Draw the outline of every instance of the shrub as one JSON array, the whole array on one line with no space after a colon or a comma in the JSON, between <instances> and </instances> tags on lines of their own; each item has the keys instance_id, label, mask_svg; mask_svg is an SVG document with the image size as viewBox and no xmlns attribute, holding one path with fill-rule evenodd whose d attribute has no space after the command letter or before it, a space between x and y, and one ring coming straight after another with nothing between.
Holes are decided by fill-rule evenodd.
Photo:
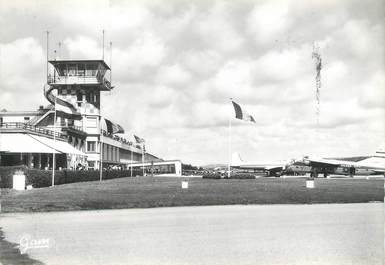
<instances>
[{"instance_id":1,"label":"shrub","mask_svg":"<svg viewBox=\"0 0 385 265\"><path fill-rule=\"evenodd\" d=\"M202 177L204 179L221 179L222 177L220 173L216 172L207 172L209 173L205 173Z\"/></svg>"},{"instance_id":2,"label":"shrub","mask_svg":"<svg viewBox=\"0 0 385 265\"><path fill-rule=\"evenodd\" d=\"M233 173L235 174L231 174L230 178L235 179L255 179L255 175L248 173Z\"/></svg>"},{"instance_id":3,"label":"shrub","mask_svg":"<svg viewBox=\"0 0 385 265\"><path fill-rule=\"evenodd\" d=\"M131 175L130 170L113 170L111 171L107 171L106 178L107 179L121 178L126 177L130 177ZM134 176L138 175L137 172L134 171L132 175Z\"/></svg>"},{"instance_id":4,"label":"shrub","mask_svg":"<svg viewBox=\"0 0 385 265\"><path fill-rule=\"evenodd\" d=\"M28 169L25 174L26 174L26 185L31 185L35 188L47 187L52 185L52 170L51 170L50 170ZM55 185L62 184L63 184L63 181L64 173L65 172L56 170L55 173Z\"/></svg>"},{"instance_id":5,"label":"shrub","mask_svg":"<svg viewBox=\"0 0 385 265\"><path fill-rule=\"evenodd\" d=\"M79 171L65 170L64 173L63 180L61 184L71 183L80 182L92 181L99 180L99 171L89 170L91 171Z\"/></svg>"},{"instance_id":6,"label":"shrub","mask_svg":"<svg viewBox=\"0 0 385 265\"><path fill-rule=\"evenodd\" d=\"M50 170L29 169L25 166L15 166L11 167L0 167L0 188L12 188L12 181L14 173L18 170L23 171L26 176L26 185L31 185L35 188L47 187L52 185L52 171ZM91 181L95 181L100 179L99 171L92 170L86 171L60 170L55 170L55 185L71 183ZM127 177L131 176L130 170L104 170L103 173L103 179L111 179ZM134 171L132 176L142 175L142 170L138 171Z\"/></svg>"}]
</instances>

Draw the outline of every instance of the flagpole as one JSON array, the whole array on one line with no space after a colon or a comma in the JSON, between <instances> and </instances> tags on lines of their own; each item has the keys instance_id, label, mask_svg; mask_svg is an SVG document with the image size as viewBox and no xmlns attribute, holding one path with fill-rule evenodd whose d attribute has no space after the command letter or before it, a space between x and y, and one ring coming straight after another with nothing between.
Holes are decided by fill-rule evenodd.
<instances>
[{"instance_id":1,"label":"flagpole","mask_svg":"<svg viewBox=\"0 0 385 265\"><path fill-rule=\"evenodd\" d=\"M229 116L229 144L228 151L229 149L228 164L228 178L230 178L231 174L231 147L232 143L231 130L231 113ZM230 98L230 102L232 102L232 98Z\"/></svg>"},{"instance_id":2,"label":"flagpole","mask_svg":"<svg viewBox=\"0 0 385 265\"><path fill-rule=\"evenodd\" d=\"M54 122L53 120L54 130L53 137L54 145L56 142L56 122L57 116L56 107L57 97L56 95L54 102ZM55 178L55 169L56 165L55 160L55 151L56 150L52 149L53 150L52 155L52 187L54 186Z\"/></svg>"},{"instance_id":3,"label":"flagpole","mask_svg":"<svg viewBox=\"0 0 385 265\"><path fill-rule=\"evenodd\" d=\"M143 173L143 177L145 172L144 162L145 158L144 160L144 142L142 142L142 159Z\"/></svg>"},{"instance_id":4,"label":"flagpole","mask_svg":"<svg viewBox=\"0 0 385 265\"><path fill-rule=\"evenodd\" d=\"M103 146L103 129L102 124L104 120L103 119L101 109L101 94L100 92L99 101L99 117L100 115L99 124L99 128L100 138L99 145L100 143L99 150L100 153L99 158L99 181L102 182L103 176L103 151L104 153Z\"/></svg>"},{"instance_id":5,"label":"flagpole","mask_svg":"<svg viewBox=\"0 0 385 265\"><path fill-rule=\"evenodd\" d=\"M101 182L103 178L103 147L103 135L102 122L102 118L100 115L100 149L100 155L99 157L100 161L99 165L100 164L99 181Z\"/></svg>"},{"instance_id":6,"label":"flagpole","mask_svg":"<svg viewBox=\"0 0 385 265\"><path fill-rule=\"evenodd\" d=\"M133 175L132 173L134 172L132 172L133 170L133 145L131 145L131 170L130 174L132 178Z\"/></svg>"}]
</instances>

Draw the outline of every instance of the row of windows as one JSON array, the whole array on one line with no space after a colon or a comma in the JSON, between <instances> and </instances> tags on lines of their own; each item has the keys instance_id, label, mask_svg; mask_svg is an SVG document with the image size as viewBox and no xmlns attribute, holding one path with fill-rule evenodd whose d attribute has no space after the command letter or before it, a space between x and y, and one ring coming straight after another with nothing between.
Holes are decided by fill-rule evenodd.
<instances>
[{"instance_id":1,"label":"row of windows","mask_svg":"<svg viewBox=\"0 0 385 265\"><path fill-rule=\"evenodd\" d=\"M128 151L130 150L121 149L119 153L120 159L125 160L132 161L130 160L137 161L142 161L142 155L139 153Z\"/></svg>"},{"instance_id":2,"label":"row of windows","mask_svg":"<svg viewBox=\"0 0 385 265\"><path fill-rule=\"evenodd\" d=\"M69 76L96 76L98 72L97 65L93 64L71 64L67 65L62 65L57 67L58 70L60 75Z\"/></svg>"},{"instance_id":3,"label":"row of windows","mask_svg":"<svg viewBox=\"0 0 385 265\"><path fill-rule=\"evenodd\" d=\"M103 144L103 160L119 162L119 148L107 144ZM97 152L97 145L96 141L87 141L87 152Z\"/></svg>"},{"instance_id":4,"label":"row of windows","mask_svg":"<svg viewBox=\"0 0 385 265\"><path fill-rule=\"evenodd\" d=\"M103 160L118 162L119 160L119 148L117 147L112 146L107 144L103 144Z\"/></svg>"}]
</instances>

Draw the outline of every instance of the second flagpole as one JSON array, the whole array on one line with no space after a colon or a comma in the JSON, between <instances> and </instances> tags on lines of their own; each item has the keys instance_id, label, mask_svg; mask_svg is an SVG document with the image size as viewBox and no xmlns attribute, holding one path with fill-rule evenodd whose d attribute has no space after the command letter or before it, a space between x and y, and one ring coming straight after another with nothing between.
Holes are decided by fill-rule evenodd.
<instances>
[{"instance_id":1,"label":"second flagpole","mask_svg":"<svg viewBox=\"0 0 385 265\"><path fill-rule=\"evenodd\" d=\"M228 160L228 173L227 177L230 178L231 176L231 153L232 145L231 147L232 143L231 130L231 114L230 112L229 119L229 144L228 151L229 149ZM232 103L232 98L230 98L230 103Z\"/></svg>"}]
</instances>

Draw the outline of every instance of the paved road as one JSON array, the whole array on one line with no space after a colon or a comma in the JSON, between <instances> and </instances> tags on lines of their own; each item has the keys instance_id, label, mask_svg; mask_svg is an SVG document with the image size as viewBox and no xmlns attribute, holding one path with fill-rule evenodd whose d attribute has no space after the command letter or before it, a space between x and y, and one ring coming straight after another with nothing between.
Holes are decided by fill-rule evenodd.
<instances>
[{"instance_id":1,"label":"paved road","mask_svg":"<svg viewBox=\"0 0 385 265\"><path fill-rule=\"evenodd\" d=\"M337 265L342 264L383 264L383 242L384 238L383 203L348 204L245 206L218 206L142 209L46 213L24 214L3 214L0 218L0 224L8 241L17 243L24 237L24 247L42 247L26 249L31 258L39 260L47 264L173 264L241 264L245 265L250 264L307 264Z\"/></svg>"}]
</instances>

